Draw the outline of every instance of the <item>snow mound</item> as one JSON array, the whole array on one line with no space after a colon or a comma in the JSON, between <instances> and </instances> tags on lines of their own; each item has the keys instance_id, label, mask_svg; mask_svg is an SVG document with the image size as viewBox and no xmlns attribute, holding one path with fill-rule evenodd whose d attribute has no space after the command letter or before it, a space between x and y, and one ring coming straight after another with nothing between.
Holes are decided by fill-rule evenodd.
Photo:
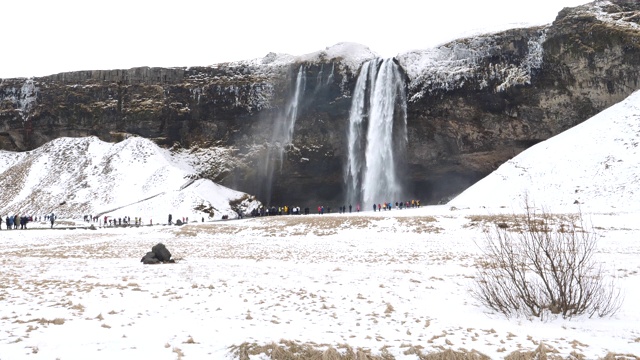
<instances>
[{"instance_id":1,"label":"snow mound","mask_svg":"<svg viewBox=\"0 0 640 360\"><path fill-rule=\"evenodd\" d=\"M640 92L637 91L621 102L611 107L582 123L526 150L501 166L495 171L453 199L449 204L458 207L471 206L502 207L522 205L527 197L530 203L547 207L551 209L569 210L626 211L640 210L640 165L637 161L640 157Z\"/></svg>"},{"instance_id":2,"label":"snow mound","mask_svg":"<svg viewBox=\"0 0 640 360\"><path fill-rule=\"evenodd\" d=\"M43 215L53 212L60 216L75 218L87 215L124 216L163 219L171 212L175 216L197 218L218 219L225 215L231 218L237 217L236 209L250 210L258 204L247 194L226 188L204 179L199 179L198 171L185 153L175 153L159 147L148 139L132 136L119 143L106 143L95 137L80 138L58 138L32 151L23 153L0 152L0 187L13 190L0 193L0 214L14 214Z\"/></svg>"}]
</instances>

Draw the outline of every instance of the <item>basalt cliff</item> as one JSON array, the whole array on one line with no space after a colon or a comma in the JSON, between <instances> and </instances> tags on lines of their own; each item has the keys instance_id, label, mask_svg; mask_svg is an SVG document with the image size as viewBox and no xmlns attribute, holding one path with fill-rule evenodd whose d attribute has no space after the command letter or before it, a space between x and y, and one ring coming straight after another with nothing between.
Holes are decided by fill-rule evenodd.
<instances>
[{"instance_id":1,"label":"basalt cliff","mask_svg":"<svg viewBox=\"0 0 640 360\"><path fill-rule=\"evenodd\" d=\"M337 207L345 201L345 168L347 163L349 122L355 88L362 64L377 57L368 48L354 44L341 44L301 57L270 54L261 59L202 67L81 71L36 78L0 79L0 150L29 151L55 138L91 136L114 142L133 135L149 138L162 146L190 149L195 157L202 156L199 176L255 195L266 204L312 205L321 203ZM640 87L640 3L624 1L598 1L574 8L565 8L549 26L516 29L457 40L432 49L401 54L392 60L399 67L406 87L406 144L399 173L407 199L420 199L425 203L436 203L455 195L526 148L570 128L622 100Z\"/></svg>"}]
</instances>

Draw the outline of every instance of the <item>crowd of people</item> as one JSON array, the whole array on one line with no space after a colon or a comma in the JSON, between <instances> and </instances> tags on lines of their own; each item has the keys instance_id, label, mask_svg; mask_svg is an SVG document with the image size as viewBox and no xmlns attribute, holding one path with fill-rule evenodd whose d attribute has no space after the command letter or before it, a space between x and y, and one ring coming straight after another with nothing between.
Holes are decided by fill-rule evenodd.
<instances>
[{"instance_id":1,"label":"crowd of people","mask_svg":"<svg viewBox=\"0 0 640 360\"><path fill-rule=\"evenodd\" d=\"M395 202L395 209L397 209L401 210L404 208L413 208L420 207L420 200L410 200L412 201L400 202ZM373 211L383 211L392 210L394 205L390 202L387 202L383 203L373 204Z\"/></svg>"},{"instance_id":2,"label":"crowd of people","mask_svg":"<svg viewBox=\"0 0 640 360\"><path fill-rule=\"evenodd\" d=\"M286 215L308 215L312 212L309 207L302 208L297 206L293 207L286 206L262 206L252 210L251 217ZM141 217L134 217L133 221L129 216L120 217L84 215L83 220L87 222L97 223L102 227L131 226L129 225L138 226L144 225ZM51 228L53 228L56 218L55 213L39 217L14 215L6 216L4 223L7 229L23 229L27 229L27 223L34 221L46 221L51 223ZM395 209L399 210L420 207L420 200L412 200L404 202L395 202ZM360 204L353 206L353 204L339 206L338 210L340 214L359 212L362 210ZM394 209L394 204L390 202L372 204L373 211L389 211ZM325 207L321 205L317 207L317 214L322 215L326 213L330 214L332 211L331 207ZM168 215L168 224L174 224L172 215ZM181 220L182 225L188 223L189 219L184 217ZM149 225L153 225L153 220L149 218ZM222 219L228 219L228 215L224 215ZM241 212L237 217L244 218ZM2 229L2 221L0 221L0 229ZM204 222L204 216L201 221Z\"/></svg>"},{"instance_id":3,"label":"crowd of people","mask_svg":"<svg viewBox=\"0 0 640 360\"><path fill-rule=\"evenodd\" d=\"M135 217L131 220L130 216L126 216L116 217L107 215L103 216L84 215L83 220L86 222L97 223L98 226L103 227L110 227L133 226L140 226L144 225L142 217ZM148 224L149 225L153 225L153 220L154 219L150 218Z\"/></svg>"},{"instance_id":4,"label":"crowd of people","mask_svg":"<svg viewBox=\"0 0 640 360\"><path fill-rule=\"evenodd\" d=\"M119 217L117 218L109 216L104 216L102 220L97 217L85 216L85 221L89 221L98 222L99 226L111 227L118 226L127 226L132 225L137 226L142 225L142 218L138 217L134 217L133 223L129 216Z\"/></svg>"},{"instance_id":5,"label":"crowd of people","mask_svg":"<svg viewBox=\"0 0 640 360\"><path fill-rule=\"evenodd\" d=\"M20 229L27 229L27 225L29 222L40 221L46 221L51 223L51 227L53 227L56 217L54 213L48 215L42 216L20 215L7 215L4 220L5 225L7 230ZM0 229L2 229L2 217L0 217Z\"/></svg>"},{"instance_id":6,"label":"crowd of people","mask_svg":"<svg viewBox=\"0 0 640 360\"><path fill-rule=\"evenodd\" d=\"M251 215L252 217L286 215L310 215L310 208L306 206L303 210L299 207L279 206L260 206L259 208L252 210ZM395 209L399 210L420 207L420 200L411 200L404 202L400 201L395 203ZM356 212L360 212L361 208L360 204L356 204L356 206L349 204L348 206L343 205L338 208L340 214ZM373 204L373 211L385 211L394 209L394 205L390 202L384 202L386 203ZM317 214L322 215L326 213L330 214L332 211L331 207L325 207L321 205L317 207Z\"/></svg>"},{"instance_id":7,"label":"crowd of people","mask_svg":"<svg viewBox=\"0 0 640 360\"><path fill-rule=\"evenodd\" d=\"M106 227L134 226L141 226L145 224L141 217L136 217L135 216L133 220L128 216L121 217L103 216L103 218L96 217L98 216L93 217L89 215L85 215L85 222L97 222L99 226ZM167 224L171 225L176 224L185 224L189 223L189 218L185 217L174 219L170 213L167 219ZM153 219L149 218L148 225L153 225ZM201 222L205 221L204 217L202 217Z\"/></svg>"}]
</instances>

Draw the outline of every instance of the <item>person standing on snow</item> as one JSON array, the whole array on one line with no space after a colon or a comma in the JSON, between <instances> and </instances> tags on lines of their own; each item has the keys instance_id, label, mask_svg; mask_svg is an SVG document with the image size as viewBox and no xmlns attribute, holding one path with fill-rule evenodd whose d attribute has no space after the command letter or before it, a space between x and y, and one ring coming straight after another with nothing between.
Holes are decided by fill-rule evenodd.
<instances>
[{"instance_id":1,"label":"person standing on snow","mask_svg":"<svg viewBox=\"0 0 640 360\"><path fill-rule=\"evenodd\" d=\"M50 217L51 227L52 229L55 221L55 217L54 213L51 213Z\"/></svg>"}]
</instances>

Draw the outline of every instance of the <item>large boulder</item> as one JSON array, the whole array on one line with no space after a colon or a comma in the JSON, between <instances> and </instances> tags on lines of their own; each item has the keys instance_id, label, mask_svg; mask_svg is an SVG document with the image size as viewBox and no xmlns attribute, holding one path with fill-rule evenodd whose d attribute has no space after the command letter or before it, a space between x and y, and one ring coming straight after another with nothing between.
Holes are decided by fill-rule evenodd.
<instances>
[{"instance_id":1,"label":"large boulder","mask_svg":"<svg viewBox=\"0 0 640 360\"><path fill-rule=\"evenodd\" d=\"M164 244L160 243L159 243L152 247L152 251L157 259L162 262L169 262L171 257L171 254Z\"/></svg>"},{"instance_id":2,"label":"large boulder","mask_svg":"<svg viewBox=\"0 0 640 360\"><path fill-rule=\"evenodd\" d=\"M142 257L141 262L144 264L157 264L161 262L156 258L156 256L154 252L153 252L149 252L144 256Z\"/></svg>"},{"instance_id":3,"label":"large boulder","mask_svg":"<svg viewBox=\"0 0 640 360\"><path fill-rule=\"evenodd\" d=\"M152 247L152 250L142 257L141 262L144 264L149 264L170 263L174 263L174 260L171 259L171 254L164 244L159 243Z\"/></svg>"}]
</instances>

